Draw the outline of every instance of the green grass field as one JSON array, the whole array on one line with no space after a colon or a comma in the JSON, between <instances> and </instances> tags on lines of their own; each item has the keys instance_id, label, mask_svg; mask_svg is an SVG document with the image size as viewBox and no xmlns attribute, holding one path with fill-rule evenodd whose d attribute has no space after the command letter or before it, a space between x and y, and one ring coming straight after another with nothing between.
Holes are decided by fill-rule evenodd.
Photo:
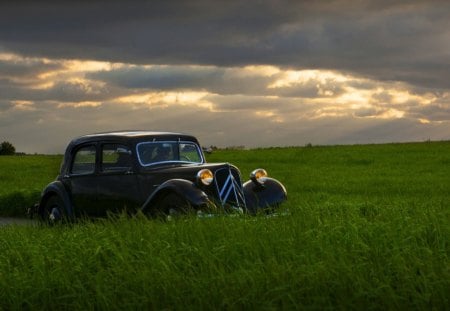
<instances>
[{"instance_id":1,"label":"green grass field","mask_svg":"<svg viewBox=\"0 0 450 311\"><path fill-rule=\"evenodd\" d=\"M25 217L25 213L26 209L39 201L41 191L47 184L55 179L58 173L62 158L62 156L0 156L0 216L12 216Z\"/></svg>"},{"instance_id":2,"label":"green grass field","mask_svg":"<svg viewBox=\"0 0 450 311\"><path fill-rule=\"evenodd\" d=\"M239 166L245 178L253 168L262 167L286 185L289 198L278 217L250 216L204 218L184 218L164 223L139 217L131 218L125 217L50 228L42 226L8 226L0 228L0 309L167 309L182 310L239 309L264 310L281 309L406 310L450 310L450 142L432 142L428 143L263 149L259 150L219 151L207 156L209 162L230 162ZM40 190L57 175L61 156L26 156L22 157L0 157L0 211L4 214L17 214L39 197Z\"/></svg>"}]
</instances>

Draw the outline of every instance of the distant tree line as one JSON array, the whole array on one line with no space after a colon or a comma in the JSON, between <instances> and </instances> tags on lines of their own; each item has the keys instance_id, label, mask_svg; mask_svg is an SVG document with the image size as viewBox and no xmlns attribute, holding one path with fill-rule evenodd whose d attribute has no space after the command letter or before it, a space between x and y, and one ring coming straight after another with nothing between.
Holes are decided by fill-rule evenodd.
<instances>
[{"instance_id":1,"label":"distant tree line","mask_svg":"<svg viewBox=\"0 0 450 311\"><path fill-rule=\"evenodd\" d=\"M243 145L241 145L222 147L218 147L214 145L212 145L208 147L202 147L203 151L203 152L208 153L212 153L213 151L220 150L243 150L247 148Z\"/></svg>"},{"instance_id":2,"label":"distant tree line","mask_svg":"<svg viewBox=\"0 0 450 311\"><path fill-rule=\"evenodd\" d=\"M6 141L5 141L0 144L0 155L13 155L17 152L15 152L15 148L10 142Z\"/></svg>"}]
</instances>

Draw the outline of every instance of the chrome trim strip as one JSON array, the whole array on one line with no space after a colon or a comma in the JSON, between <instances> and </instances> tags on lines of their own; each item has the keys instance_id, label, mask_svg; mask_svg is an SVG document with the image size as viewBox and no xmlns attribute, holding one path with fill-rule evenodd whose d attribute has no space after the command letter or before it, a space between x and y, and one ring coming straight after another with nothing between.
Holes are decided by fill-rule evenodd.
<instances>
[{"instance_id":1,"label":"chrome trim strip","mask_svg":"<svg viewBox=\"0 0 450 311\"><path fill-rule=\"evenodd\" d=\"M234 190L234 183L232 182L233 178L234 177L230 174L227 179L227 180L224 185L221 192L220 193L220 197L222 202L226 202L230 194L231 190ZM226 192L225 196L223 196L223 193L225 190ZM231 180L231 185L230 183Z\"/></svg>"}]
</instances>

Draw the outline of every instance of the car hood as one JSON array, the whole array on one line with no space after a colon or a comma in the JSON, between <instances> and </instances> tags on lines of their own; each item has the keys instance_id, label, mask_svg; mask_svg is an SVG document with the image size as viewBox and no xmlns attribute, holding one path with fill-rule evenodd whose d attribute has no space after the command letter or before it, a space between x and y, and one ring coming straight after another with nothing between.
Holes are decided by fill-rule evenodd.
<instances>
[{"instance_id":1,"label":"car hood","mask_svg":"<svg viewBox=\"0 0 450 311\"><path fill-rule=\"evenodd\" d=\"M165 175L172 178L183 179L194 181L196 180L197 173L202 169L210 169L214 174L217 170L226 168L227 169L232 169L240 173L237 167L229 163L214 163L192 164L169 163L165 164L157 165L143 168L142 173L144 174L148 174Z\"/></svg>"}]
</instances>

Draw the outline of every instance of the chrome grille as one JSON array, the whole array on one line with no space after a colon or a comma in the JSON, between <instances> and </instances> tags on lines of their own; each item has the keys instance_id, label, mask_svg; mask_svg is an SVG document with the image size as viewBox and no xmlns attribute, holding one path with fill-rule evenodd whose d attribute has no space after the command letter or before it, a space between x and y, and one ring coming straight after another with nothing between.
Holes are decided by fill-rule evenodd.
<instances>
[{"instance_id":1,"label":"chrome grille","mask_svg":"<svg viewBox=\"0 0 450 311\"><path fill-rule=\"evenodd\" d=\"M214 174L215 178L215 183L217 188L218 196L222 205L228 204L237 207L245 207L245 199L242 186L239 172L235 169L231 168L223 168L216 170Z\"/></svg>"}]
</instances>

